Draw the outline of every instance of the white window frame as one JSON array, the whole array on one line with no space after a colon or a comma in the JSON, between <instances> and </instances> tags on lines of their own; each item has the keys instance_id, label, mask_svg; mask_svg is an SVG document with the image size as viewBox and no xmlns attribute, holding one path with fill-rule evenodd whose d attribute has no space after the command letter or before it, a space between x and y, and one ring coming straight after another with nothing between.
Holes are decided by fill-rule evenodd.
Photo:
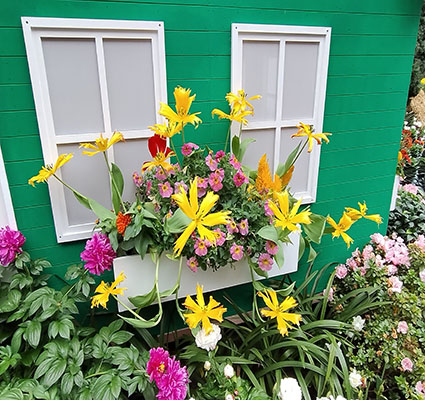
<instances>
[{"instance_id":1,"label":"white window frame","mask_svg":"<svg viewBox=\"0 0 425 400\"><path fill-rule=\"evenodd\" d=\"M317 75L314 105L314 117L303 119L303 123L313 125L316 132L322 132L324 113L330 42L331 27L319 27L276 25L246 24L234 23L232 27L232 39L231 84L232 92L235 93L242 88L242 78L243 41L279 41L278 82L277 94L276 117L275 121L250 122L243 130L249 138L249 130L268 129L275 129L274 157L273 162L275 171L279 162L283 162L286 160L279 160L281 133L282 128L292 128L299 124L300 120L283 120L282 113L284 67L285 41L296 42L311 42L319 44ZM317 185L320 157L320 146L314 146L310 156L307 191L294 193L296 198L302 198L302 204L312 203L316 201ZM238 134L238 128L232 131L232 135ZM249 93L253 95L258 93Z\"/></svg>"},{"instance_id":2,"label":"white window frame","mask_svg":"<svg viewBox=\"0 0 425 400\"><path fill-rule=\"evenodd\" d=\"M17 227L14 210L9 188L2 152L0 146L0 202L1 214L0 228L7 225L16 231ZM2 219L5 218L5 220Z\"/></svg>"},{"instance_id":3,"label":"white window frame","mask_svg":"<svg viewBox=\"0 0 425 400\"><path fill-rule=\"evenodd\" d=\"M50 102L47 78L42 49L42 38L50 37L55 38L95 38L102 108L105 128L104 137L111 137L112 133L106 77L106 73L102 42L103 39L148 39L152 41L152 53L155 95L154 99L156 120L151 123L162 123L163 119L158 114L160 102L167 103L166 71L164 33L164 21L130 21L23 17L22 17L22 23L37 116L45 165L55 163L58 156L58 145L85 142L94 142L99 136L99 132L79 134L56 135L53 122L52 108ZM95 222L82 224L70 225L67 215L64 190L68 190L53 178L48 183L58 243L90 238ZM147 138L153 135L151 131L146 127L140 130L121 131L125 139ZM108 157L110 161L114 161L113 147L108 150Z\"/></svg>"}]
</instances>

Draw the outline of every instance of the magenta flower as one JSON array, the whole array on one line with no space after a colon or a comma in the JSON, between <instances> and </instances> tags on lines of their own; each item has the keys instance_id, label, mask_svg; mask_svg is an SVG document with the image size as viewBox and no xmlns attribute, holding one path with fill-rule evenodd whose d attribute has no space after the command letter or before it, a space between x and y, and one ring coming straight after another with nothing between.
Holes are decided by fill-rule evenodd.
<instances>
[{"instance_id":1,"label":"magenta flower","mask_svg":"<svg viewBox=\"0 0 425 400\"><path fill-rule=\"evenodd\" d=\"M160 377L156 382L159 391L157 395L157 400L185 400L187 393L187 386L189 381L187 372L186 367L181 367L180 362L173 357L168 359L168 362L166 368L166 372L160 376Z\"/></svg>"},{"instance_id":2,"label":"magenta flower","mask_svg":"<svg viewBox=\"0 0 425 400\"><path fill-rule=\"evenodd\" d=\"M407 357L405 357L401 362L401 364L403 371L407 371L412 372L413 368L413 363L411 359Z\"/></svg>"},{"instance_id":3,"label":"magenta flower","mask_svg":"<svg viewBox=\"0 0 425 400\"><path fill-rule=\"evenodd\" d=\"M237 225L234 220L231 220L226 226L226 228L229 234L238 233L239 231Z\"/></svg>"},{"instance_id":4,"label":"magenta flower","mask_svg":"<svg viewBox=\"0 0 425 400\"><path fill-rule=\"evenodd\" d=\"M276 255L279 249L277 245L277 244L272 241L267 240L266 243L265 247L267 252L271 255Z\"/></svg>"},{"instance_id":5,"label":"magenta flower","mask_svg":"<svg viewBox=\"0 0 425 400\"><path fill-rule=\"evenodd\" d=\"M198 189L201 188L202 188L206 189L208 186L208 180L209 179L205 178L198 177L197 181L197 185Z\"/></svg>"},{"instance_id":6,"label":"magenta flower","mask_svg":"<svg viewBox=\"0 0 425 400\"><path fill-rule=\"evenodd\" d=\"M226 153L222 150L219 150L215 155L215 159L218 163L224 156L225 158Z\"/></svg>"},{"instance_id":7,"label":"magenta flower","mask_svg":"<svg viewBox=\"0 0 425 400\"><path fill-rule=\"evenodd\" d=\"M233 154L232 154L230 158L229 163L237 170L239 170L241 168L241 164L236 158Z\"/></svg>"},{"instance_id":8,"label":"magenta flower","mask_svg":"<svg viewBox=\"0 0 425 400\"><path fill-rule=\"evenodd\" d=\"M160 194L162 198L170 198L173 193L173 189L168 181L166 182L165 182L158 184Z\"/></svg>"},{"instance_id":9,"label":"magenta flower","mask_svg":"<svg viewBox=\"0 0 425 400\"><path fill-rule=\"evenodd\" d=\"M236 187L240 187L242 184L250 182L249 181L249 179L245 176L241 170L238 170L236 174L233 176L233 180L236 186Z\"/></svg>"},{"instance_id":10,"label":"magenta flower","mask_svg":"<svg viewBox=\"0 0 425 400\"><path fill-rule=\"evenodd\" d=\"M199 256L204 256L206 255L208 250L208 246L205 240L198 239L194 244L195 254Z\"/></svg>"},{"instance_id":11,"label":"magenta flower","mask_svg":"<svg viewBox=\"0 0 425 400\"><path fill-rule=\"evenodd\" d=\"M158 382L163 375L167 367L169 358L169 352L160 347L156 348L152 348L149 353L150 355L149 361L147 363L146 373L150 376L150 381Z\"/></svg>"},{"instance_id":12,"label":"magenta flower","mask_svg":"<svg viewBox=\"0 0 425 400\"><path fill-rule=\"evenodd\" d=\"M25 238L20 231L11 230L9 226L0 229L0 265L7 266L15 260L17 254L23 253L21 248L25 242Z\"/></svg>"},{"instance_id":13,"label":"magenta flower","mask_svg":"<svg viewBox=\"0 0 425 400\"><path fill-rule=\"evenodd\" d=\"M163 181L168 178L167 177L167 176L165 172L162 168L158 168L157 172L156 172L155 176L159 181Z\"/></svg>"},{"instance_id":14,"label":"magenta flower","mask_svg":"<svg viewBox=\"0 0 425 400\"><path fill-rule=\"evenodd\" d=\"M208 167L211 171L215 171L217 168L217 161L213 158L212 157L211 153L205 158L205 162Z\"/></svg>"},{"instance_id":15,"label":"magenta flower","mask_svg":"<svg viewBox=\"0 0 425 400\"><path fill-rule=\"evenodd\" d=\"M408 325L406 321L400 321L398 324L397 331L398 333L407 334L408 332Z\"/></svg>"},{"instance_id":16,"label":"magenta flower","mask_svg":"<svg viewBox=\"0 0 425 400\"><path fill-rule=\"evenodd\" d=\"M146 194L149 196L152 186L152 181L149 180L146 184Z\"/></svg>"},{"instance_id":17,"label":"magenta flower","mask_svg":"<svg viewBox=\"0 0 425 400\"><path fill-rule=\"evenodd\" d=\"M132 178L133 176L133 181L136 186L139 187L142 185L143 181L143 177L141 176L136 172L134 172Z\"/></svg>"},{"instance_id":18,"label":"magenta flower","mask_svg":"<svg viewBox=\"0 0 425 400\"><path fill-rule=\"evenodd\" d=\"M198 267L198 262L196 258L197 257L192 256L191 258L187 260L187 266L194 272L196 272Z\"/></svg>"},{"instance_id":19,"label":"magenta flower","mask_svg":"<svg viewBox=\"0 0 425 400\"><path fill-rule=\"evenodd\" d=\"M81 259L86 262L85 267L89 272L93 274L100 275L106 270L110 270L113 262L113 260L116 256L116 254L112 247L108 237L106 234L96 232L91 239L86 242L85 249L80 255Z\"/></svg>"},{"instance_id":20,"label":"magenta flower","mask_svg":"<svg viewBox=\"0 0 425 400\"><path fill-rule=\"evenodd\" d=\"M243 246L239 245L238 245L235 243L234 242L230 249L230 254L231 252L232 259L237 261L242 259L244 254L243 250Z\"/></svg>"},{"instance_id":21,"label":"magenta flower","mask_svg":"<svg viewBox=\"0 0 425 400\"><path fill-rule=\"evenodd\" d=\"M174 184L175 192L177 194L181 192L181 188L183 188L184 192L187 193L188 188L184 181L179 181Z\"/></svg>"},{"instance_id":22,"label":"magenta flower","mask_svg":"<svg viewBox=\"0 0 425 400\"><path fill-rule=\"evenodd\" d=\"M224 179L224 169L222 168L218 168L215 172L219 175L221 179Z\"/></svg>"},{"instance_id":23,"label":"magenta flower","mask_svg":"<svg viewBox=\"0 0 425 400\"><path fill-rule=\"evenodd\" d=\"M181 151L183 155L187 156L191 154L193 150L194 149L198 149L199 147L199 146L193 143L190 142L188 143L183 144Z\"/></svg>"},{"instance_id":24,"label":"magenta flower","mask_svg":"<svg viewBox=\"0 0 425 400\"><path fill-rule=\"evenodd\" d=\"M335 268L335 276L340 279L344 279L347 276L348 270L345 265L341 264Z\"/></svg>"},{"instance_id":25,"label":"magenta flower","mask_svg":"<svg viewBox=\"0 0 425 400\"><path fill-rule=\"evenodd\" d=\"M244 236L246 236L247 235L249 231L248 228L248 221L247 219L243 219L238 225L239 233Z\"/></svg>"},{"instance_id":26,"label":"magenta flower","mask_svg":"<svg viewBox=\"0 0 425 400\"><path fill-rule=\"evenodd\" d=\"M214 172L212 172L209 177L209 183L214 192L216 192L222 189L223 188L222 179L218 173Z\"/></svg>"},{"instance_id":27,"label":"magenta flower","mask_svg":"<svg viewBox=\"0 0 425 400\"><path fill-rule=\"evenodd\" d=\"M221 246L225 243L226 239L226 237L225 233L220 230L220 228L218 228L213 231L217 233L221 236L219 238L217 234L216 240L216 244L217 246Z\"/></svg>"},{"instance_id":28,"label":"magenta flower","mask_svg":"<svg viewBox=\"0 0 425 400\"><path fill-rule=\"evenodd\" d=\"M270 271L272 268L273 264L273 260L268 253L263 253L259 256L258 260L258 264L260 269L264 271Z\"/></svg>"}]
</instances>

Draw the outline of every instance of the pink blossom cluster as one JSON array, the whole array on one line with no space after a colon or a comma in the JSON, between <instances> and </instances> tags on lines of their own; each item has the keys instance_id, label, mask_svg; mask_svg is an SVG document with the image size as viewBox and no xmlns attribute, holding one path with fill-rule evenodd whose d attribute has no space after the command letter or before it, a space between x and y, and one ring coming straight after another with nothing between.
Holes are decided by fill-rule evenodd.
<instances>
[{"instance_id":1,"label":"pink blossom cluster","mask_svg":"<svg viewBox=\"0 0 425 400\"><path fill-rule=\"evenodd\" d=\"M417 195L418 191L418 187L416 185L412 184L404 184L406 185L402 186L403 190L407 192L412 194Z\"/></svg>"},{"instance_id":2,"label":"pink blossom cluster","mask_svg":"<svg viewBox=\"0 0 425 400\"><path fill-rule=\"evenodd\" d=\"M416 391L418 395L425 399L425 381L418 381L415 386Z\"/></svg>"},{"instance_id":3,"label":"pink blossom cluster","mask_svg":"<svg viewBox=\"0 0 425 400\"><path fill-rule=\"evenodd\" d=\"M171 358L168 352L160 347L150 349L150 358L148 362L146 371L150 378L150 382L155 381L158 389L157 399L162 400L182 400L186 398L188 381L189 383L186 367L181 367L180 362L173 357Z\"/></svg>"},{"instance_id":4,"label":"pink blossom cluster","mask_svg":"<svg viewBox=\"0 0 425 400\"><path fill-rule=\"evenodd\" d=\"M100 275L106 270L110 270L112 266L113 260L116 256L116 254L112 247L110 242L108 236L102 233L98 233L96 232L91 239L86 242L85 249L80 255L81 259L86 262L85 267L89 272L93 274Z\"/></svg>"},{"instance_id":5,"label":"pink blossom cluster","mask_svg":"<svg viewBox=\"0 0 425 400\"><path fill-rule=\"evenodd\" d=\"M4 266L8 266L12 262L13 262L18 254L22 253L22 247L25 242L25 238L20 231L13 230L8 226L0 229L0 265Z\"/></svg>"}]
</instances>

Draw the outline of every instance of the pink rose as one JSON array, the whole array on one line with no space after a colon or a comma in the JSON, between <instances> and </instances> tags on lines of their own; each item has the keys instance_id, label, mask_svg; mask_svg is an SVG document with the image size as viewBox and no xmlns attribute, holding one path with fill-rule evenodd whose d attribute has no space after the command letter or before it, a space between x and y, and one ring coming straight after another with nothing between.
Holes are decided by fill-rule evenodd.
<instances>
[{"instance_id":1,"label":"pink rose","mask_svg":"<svg viewBox=\"0 0 425 400\"><path fill-rule=\"evenodd\" d=\"M337 266L335 270L336 271L335 273L336 277L340 279L344 279L347 275L348 271L345 265L341 264Z\"/></svg>"},{"instance_id":2,"label":"pink rose","mask_svg":"<svg viewBox=\"0 0 425 400\"><path fill-rule=\"evenodd\" d=\"M403 371L407 371L412 372L413 368L413 362L409 359L411 358L405 357L401 362L401 364Z\"/></svg>"},{"instance_id":3,"label":"pink rose","mask_svg":"<svg viewBox=\"0 0 425 400\"><path fill-rule=\"evenodd\" d=\"M398 324L397 331L398 333L407 334L408 330L408 325L406 321L400 321Z\"/></svg>"}]
</instances>

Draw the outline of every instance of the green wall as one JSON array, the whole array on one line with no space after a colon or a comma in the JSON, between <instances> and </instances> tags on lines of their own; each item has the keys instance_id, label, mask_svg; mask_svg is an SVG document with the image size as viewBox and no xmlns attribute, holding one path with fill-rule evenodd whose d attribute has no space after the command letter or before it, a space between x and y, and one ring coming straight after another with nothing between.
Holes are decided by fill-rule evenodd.
<instances>
[{"instance_id":1,"label":"green wall","mask_svg":"<svg viewBox=\"0 0 425 400\"><path fill-rule=\"evenodd\" d=\"M56 273L62 276L69 264L78 262L84 242L57 245L47 188L42 183L35 189L27 184L28 178L35 174L43 163L41 148L20 20L21 16L140 20L161 20L165 22L166 56L169 100L176 85L191 88L197 95L193 110L202 111L204 122L200 128L187 135L187 140L206 143L217 149L223 146L227 125L210 120L209 113L212 108L225 106L223 99L230 86L231 23L243 23L330 26L332 31L324 127L324 132L332 132L331 142L322 149L317 201L312 208L317 213L330 213L337 219L345 206L356 206L358 201L366 201L371 211L382 214L386 220L379 230L385 231L412 64L422 0L360 0L356 1L318 0L184 0L180 5L171 0L101 0L3 0L0 6L0 137L18 225L27 239L26 248L35 257L46 257L54 264ZM333 261L343 261L348 255L344 242L326 237L320 249L318 265ZM376 231L376 225L363 219L349 231L356 239L352 250L366 242L370 234ZM302 270L295 277L302 279Z\"/></svg>"}]
</instances>

